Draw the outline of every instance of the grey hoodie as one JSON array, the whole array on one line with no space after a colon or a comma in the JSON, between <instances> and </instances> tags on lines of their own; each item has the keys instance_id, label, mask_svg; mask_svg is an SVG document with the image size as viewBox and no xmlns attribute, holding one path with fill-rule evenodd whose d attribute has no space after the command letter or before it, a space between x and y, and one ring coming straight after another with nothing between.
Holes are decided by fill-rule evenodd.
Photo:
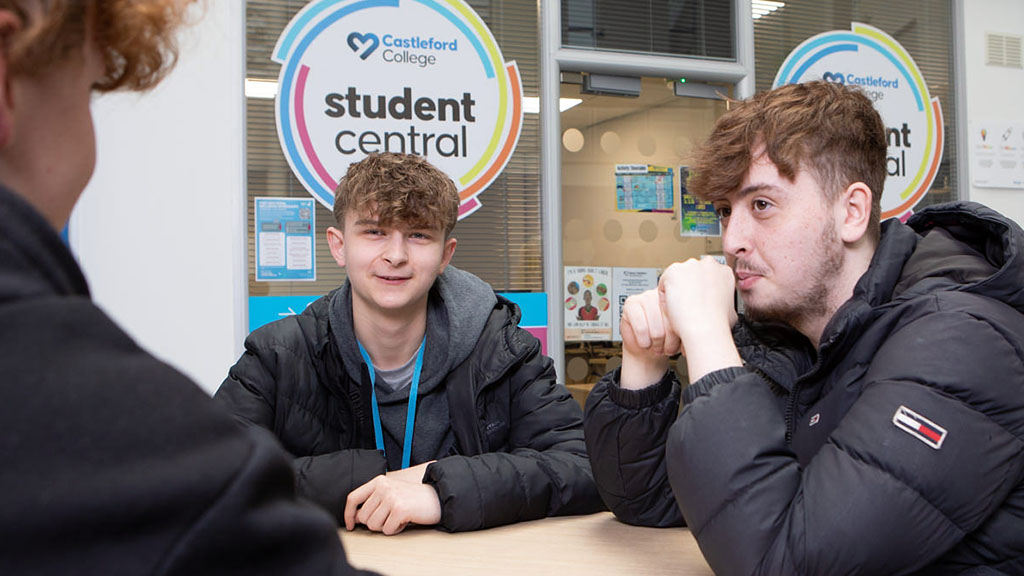
<instances>
[{"instance_id":1,"label":"grey hoodie","mask_svg":"<svg viewBox=\"0 0 1024 576\"><path fill-rule=\"evenodd\" d=\"M411 461L413 465L451 455L454 445L450 422L445 384L447 375L471 354L497 300L492 288L474 275L448 266L431 287L428 299L427 329L423 368L419 385ZM391 391L377 379L376 392L389 471L400 469L408 406L409 387ZM350 378L357 382L362 381L366 364L359 351L352 323L352 301L350 285L347 281L330 302L331 327L338 349Z\"/></svg>"}]
</instances>

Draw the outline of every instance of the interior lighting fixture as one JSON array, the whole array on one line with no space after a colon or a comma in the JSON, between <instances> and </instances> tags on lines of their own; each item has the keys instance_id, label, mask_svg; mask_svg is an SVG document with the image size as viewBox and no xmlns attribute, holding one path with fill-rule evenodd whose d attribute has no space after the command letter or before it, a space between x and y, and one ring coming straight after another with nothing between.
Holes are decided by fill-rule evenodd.
<instances>
[{"instance_id":1,"label":"interior lighting fixture","mask_svg":"<svg viewBox=\"0 0 1024 576\"><path fill-rule=\"evenodd\" d=\"M539 97L523 97L523 111L526 113L538 114L540 110ZM572 108L582 103L582 99L576 98L559 98L559 111L563 112Z\"/></svg>"},{"instance_id":2,"label":"interior lighting fixture","mask_svg":"<svg viewBox=\"0 0 1024 576\"><path fill-rule=\"evenodd\" d=\"M767 15L785 6L784 2L772 0L752 0L752 16L755 20Z\"/></svg>"},{"instance_id":3,"label":"interior lighting fixture","mask_svg":"<svg viewBox=\"0 0 1024 576\"><path fill-rule=\"evenodd\" d=\"M245 78L245 97L250 98L272 99L276 97L278 82L275 80L270 80L251 78Z\"/></svg>"}]
</instances>

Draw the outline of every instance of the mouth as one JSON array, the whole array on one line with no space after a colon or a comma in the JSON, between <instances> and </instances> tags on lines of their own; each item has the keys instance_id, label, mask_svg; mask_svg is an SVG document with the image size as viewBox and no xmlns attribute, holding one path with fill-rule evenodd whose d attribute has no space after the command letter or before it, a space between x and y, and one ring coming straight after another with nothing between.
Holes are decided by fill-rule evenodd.
<instances>
[{"instance_id":1,"label":"mouth","mask_svg":"<svg viewBox=\"0 0 1024 576\"><path fill-rule=\"evenodd\" d=\"M374 275L377 279L385 283L385 284L396 285L400 284L410 279L410 277L402 276L378 275Z\"/></svg>"},{"instance_id":2,"label":"mouth","mask_svg":"<svg viewBox=\"0 0 1024 576\"><path fill-rule=\"evenodd\" d=\"M753 286L762 276L762 275L747 271L739 270L735 272L736 286L740 291L750 290Z\"/></svg>"}]
</instances>

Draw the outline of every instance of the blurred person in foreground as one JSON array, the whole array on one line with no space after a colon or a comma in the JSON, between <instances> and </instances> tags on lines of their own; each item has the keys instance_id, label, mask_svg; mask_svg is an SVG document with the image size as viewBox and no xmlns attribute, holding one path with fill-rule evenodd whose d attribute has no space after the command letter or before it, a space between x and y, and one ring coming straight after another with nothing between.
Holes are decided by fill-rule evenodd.
<instances>
[{"instance_id":1,"label":"blurred person in foreground","mask_svg":"<svg viewBox=\"0 0 1024 576\"><path fill-rule=\"evenodd\" d=\"M628 523L664 526L687 523L715 574L1023 574L1024 568L1024 277L1021 227L984 206L963 202L926 207L902 224L897 218L880 223L880 198L886 174L886 130L871 103L860 90L822 82L783 86L736 105L719 119L697 159L691 188L700 199L713 202L722 222L722 244L729 267L708 258L673 264L662 275L658 289L629 299L623 313L623 365L596 386L586 405L585 434L596 482L610 508ZM690 385L683 390L668 369L668 354L685 353ZM737 288L744 305L744 317L738 319L732 304Z\"/></svg>"},{"instance_id":2,"label":"blurred person in foreground","mask_svg":"<svg viewBox=\"0 0 1024 576\"><path fill-rule=\"evenodd\" d=\"M157 84L177 59L173 35L189 9L189 2L170 0L0 0L0 331L0 495L0 574L351 574L332 519L316 507L296 500L292 472L279 446L268 434L242 430L187 378L145 352L92 303L83 274L59 236L96 163L90 103L94 92L147 89Z\"/></svg>"}]
</instances>

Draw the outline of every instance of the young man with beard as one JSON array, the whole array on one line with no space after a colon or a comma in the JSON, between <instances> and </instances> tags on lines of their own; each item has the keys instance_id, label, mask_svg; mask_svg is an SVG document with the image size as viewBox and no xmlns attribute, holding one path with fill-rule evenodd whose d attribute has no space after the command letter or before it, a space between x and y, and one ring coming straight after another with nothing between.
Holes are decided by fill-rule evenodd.
<instances>
[{"instance_id":1,"label":"young man with beard","mask_svg":"<svg viewBox=\"0 0 1024 576\"><path fill-rule=\"evenodd\" d=\"M878 224L886 154L885 128L869 100L857 90L819 81L764 92L724 113L698 156L690 189L715 205L723 224L723 247L729 268L707 258L673 264L663 274L658 289L629 299L622 316L624 355L622 369L606 375L588 399L584 428L596 481L606 502L623 521L647 525L688 525L716 575L787 574L1024 573L1024 271L1021 259L1022 231L1016 224L978 204L956 203L925 208L904 223L894 219ZM690 384L683 392L668 368L668 355L685 353ZM745 317L738 319L732 307L735 288L744 301Z\"/></svg>"},{"instance_id":2,"label":"young man with beard","mask_svg":"<svg viewBox=\"0 0 1024 576\"><path fill-rule=\"evenodd\" d=\"M156 85L175 62L175 32L190 2L174 0L0 0L0 325L0 574L126 574L193 575L212 574L351 575L334 523L323 511L296 498L289 462L270 434L242 430L193 382L142 350L93 303L83 274L58 235L95 168L95 143L90 104L94 94L120 89L142 90Z\"/></svg>"},{"instance_id":3,"label":"young man with beard","mask_svg":"<svg viewBox=\"0 0 1024 576\"><path fill-rule=\"evenodd\" d=\"M346 282L296 316L276 321L253 332L246 340L244 352L214 397L246 424L271 429L293 456L299 492L332 512L350 530L359 524L391 536L410 524L435 525L450 531L472 530L553 515L589 513L603 509L585 453L581 410L564 386L557 384L551 360L541 354L539 341L518 326L520 310L477 277L449 265L457 243L453 235L460 199L451 179L419 155L380 152L351 165L336 192L334 211L337 227L328 228L328 241L336 262L347 270Z\"/></svg>"}]
</instances>

